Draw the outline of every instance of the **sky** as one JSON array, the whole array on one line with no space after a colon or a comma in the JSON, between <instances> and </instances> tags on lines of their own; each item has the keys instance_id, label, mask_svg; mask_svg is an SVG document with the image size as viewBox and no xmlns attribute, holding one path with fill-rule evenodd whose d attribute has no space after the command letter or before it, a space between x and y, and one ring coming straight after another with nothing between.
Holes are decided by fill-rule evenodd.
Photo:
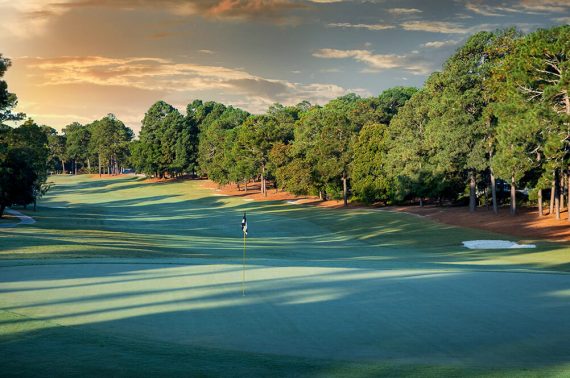
<instances>
[{"instance_id":1,"label":"sky","mask_svg":"<svg viewBox=\"0 0 570 378\"><path fill-rule=\"evenodd\" d=\"M443 62L474 32L515 26L525 32L570 22L570 0L452 0L430 1L408 0L40 0L0 0L0 53L13 62L5 76L9 91L18 94L18 108L39 123L60 129L73 122L88 123L112 113L138 133L145 111L156 101L163 100L182 110L195 99L212 100L239 107L254 113L262 113L274 102L291 105L307 100L313 104L321 104L350 92L363 96L376 96L386 89L396 86L422 86L429 74L440 69Z\"/></svg>"}]
</instances>

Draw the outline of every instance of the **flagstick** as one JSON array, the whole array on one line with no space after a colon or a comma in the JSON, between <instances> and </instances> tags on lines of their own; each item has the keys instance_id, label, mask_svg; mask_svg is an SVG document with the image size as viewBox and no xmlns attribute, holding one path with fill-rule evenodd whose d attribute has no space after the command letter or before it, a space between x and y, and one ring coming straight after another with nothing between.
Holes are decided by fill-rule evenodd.
<instances>
[{"instance_id":1,"label":"flagstick","mask_svg":"<svg viewBox=\"0 0 570 378\"><path fill-rule=\"evenodd\" d=\"M242 281L242 295L245 296L245 273L246 265L245 267L246 259L246 234L244 231L244 241L243 258L243 262Z\"/></svg>"}]
</instances>

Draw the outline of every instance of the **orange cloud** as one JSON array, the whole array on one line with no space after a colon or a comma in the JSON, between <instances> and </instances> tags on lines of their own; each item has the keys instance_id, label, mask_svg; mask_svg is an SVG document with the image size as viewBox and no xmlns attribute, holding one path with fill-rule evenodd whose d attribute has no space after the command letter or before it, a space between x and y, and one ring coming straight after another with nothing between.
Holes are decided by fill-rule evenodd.
<instances>
[{"instance_id":1,"label":"orange cloud","mask_svg":"<svg viewBox=\"0 0 570 378\"><path fill-rule=\"evenodd\" d=\"M289 0L222 0L217 2L213 2L209 5L206 5L206 16L221 18L270 18L275 20L284 21L288 10L307 8L307 6L297 2L293 2Z\"/></svg>"},{"instance_id":2,"label":"orange cloud","mask_svg":"<svg viewBox=\"0 0 570 378\"><path fill-rule=\"evenodd\" d=\"M54 0L50 1L32 0L15 1L11 0L0 0L0 12L5 13L9 11L20 13L19 20L13 22L9 20L0 26L7 32L22 36L34 35L42 31L45 27L49 20L77 8L109 8L119 10L134 10L142 8L147 8L155 10L162 10L180 16L198 15L203 17L220 19L267 20L280 24L297 22L297 18L289 14L292 10L309 8L306 3L296 0L163 0L159 1L151 0Z\"/></svg>"},{"instance_id":3,"label":"orange cloud","mask_svg":"<svg viewBox=\"0 0 570 378\"><path fill-rule=\"evenodd\" d=\"M115 58L99 56L65 56L54 58L19 58L18 63L26 66L28 70L35 72L34 82L43 87L73 85L95 85L101 87L123 87L151 92L172 93L197 93L206 91L253 100L258 104L270 104L277 102L292 104L305 100L321 103L352 91L367 93L362 90L348 90L336 85L316 83L304 84L260 77L239 69L174 62L170 60L152 57ZM245 108L251 111L263 111L250 105Z\"/></svg>"}]
</instances>

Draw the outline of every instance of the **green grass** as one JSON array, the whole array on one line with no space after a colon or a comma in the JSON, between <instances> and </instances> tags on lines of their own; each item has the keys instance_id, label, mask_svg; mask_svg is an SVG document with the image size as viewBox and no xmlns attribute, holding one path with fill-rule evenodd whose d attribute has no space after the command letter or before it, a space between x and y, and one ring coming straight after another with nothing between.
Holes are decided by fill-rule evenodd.
<instances>
[{"instance_id":1,"label":"green grass","mask_svg":"<svg viewBox=\"0 0 570 378\"><path fill-rule=\"evenodd\" d=\"M247 211L250 229L249 250L252 256L263 258L282 258L303 260L356 261L381 261L390 266L417 266L483 269L544 269L562 271L570 271L570 247L566 244L527 240L538 244L538 249L490 251L464 249L460 243L465 240L484 239L519 239L511 236L444 225L414 216L370 210L334 210L292 205L281 202L247 202L240 198L214 196L211 190L201 188L200 181L149 184L133 177L129 178L94 180L80 176L76 177L54 177L55 187L40 203L37 212L23 211L38 220L37 224L10 229L0 229L1 246L0 259L112 257L186 257L237 258L241 252L240 223L243 211Z\"/></svg>"},{"instance_id":2,"label":"green grass","mask_svg":"<svg viewBox=\"0 0 570 378\"><path fill-rule=\"evenodd\" d=\"M45 330L39 332L36 328L46 328L38 322L26 323L25 336L21 336L22 326L4 327L0 340L0 348L2 367L1 377L25 377L65 376L88 377L113 376L137 377L144 376L182 376L243 377L247 376L296 377L373 377L382 376L433 377L451 376L458 377L570 377L570 364L538 368L497 368L491 369L455 366L365 363L345 362L288 357L192 347L131 337L125 338L111 334L82 329L78 327L60 327L52 325ZM16 314L0 311L0 322L22 319Z\"/></svg>"},{"instance_id":3,"label":"green grass","mask_svg":"<svg viewBox=\"0 0 570 378\"><path fill-rule=\"evenodd\" d=\"M425 287L434 292L449 284L460 299L463 287L455 288L458 282L467 285L472 279L468 272L566 272L570 270L570 247L565 244L528 240L537 244L536 250L467 250L460 245L463 240L484 239L520 240L512 236L443 225L415 216L370 210L334 210L292 205L281 202L247 202L240 198L216 196L197 181L148 184L134 177L96 180L69 176L52 178L56 185L40 203L37 212L17 209L36 218L37 224L0 229L0 269L15 266L43 266L43 278L22 278L21 282L0 278L0 376L304 376L341 377L406 376L418 377L465 376L570 377L570 360L507 366L472 363L408 363L404 361L344 361L229 350L156 339L139 332L124 334L105 327L104 316L126 313L123 318L113 320L140 322L162 320L169 312L156 304L193 305L187 312L200 314L201 308L211 303L218 306L204 313L206 317L236 311L244 317L265 311L294 311L302 307L309 314L323 308L345 308L347 303L361 304L384 294L388 305L416 311L434 315L430 301L418 303L418 307L398 302L399 289L412 287L412 292ZM245 297L252 302L230 305L236 301L227 284L205 286L208 295L197 299L178 298L180 291L169 286L178 276L155 273L161 281L156 283L138 271L118 271L110 276L60 277L56 267L65 260L91 258L94 264L104 263L106 258L123 258L128 264L162 258L184 258L187 265L222 264L229 268L241 262L242 246L240 223L244 211L248 211L248 254L254 266L268 276L250 285L257 296ZM530 293L527 297L538 298L541 305L563 304L567 291L563 279L558 286ZM283 265L318 273L323 276L310 283L270 276ZM84 310L95 307L100 310L102 318L73 322L73 315L80 319ZM486 326L485 321L475 318L466 320L466 333ZM44 305L51 302L49 309L66 310L70 320L44 313ZM527 340L514 347L506 340L498 339L497 349L502 345L524 353ZM28 290L35 290L31 305L17 307L13 301L31 295ZM402 286L396 286L390 277L421 270L438 271L433 274L407 274L398 279ZM82 297L74 297L78 292L66 288L69 284L78 286ZM243 318L227 316L228 328L233 322ZM301 294L307 298L306 304L295 300ZM376 277L387 272L385 282ZM338 298L326 297L333 292L339 294ZM132 309L132 300L141 308ZM277 289L262 289L273 284ZM509 295L508 288L498 288ZM529 340L536 336L529 330ZM357 331L359 319L354 319Z\"/></svg>"}]
</instances>

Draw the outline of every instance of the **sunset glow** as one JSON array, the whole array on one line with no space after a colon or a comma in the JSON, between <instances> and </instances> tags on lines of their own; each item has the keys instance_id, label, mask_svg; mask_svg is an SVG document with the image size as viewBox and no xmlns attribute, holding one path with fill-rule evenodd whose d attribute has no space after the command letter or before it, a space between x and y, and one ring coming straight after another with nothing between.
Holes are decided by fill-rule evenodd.
<instances>
[{"instance_id":1,"label":"sunset glow","mask_svg":"<svg viewBox=\"0 0 570 378\"><path fill-rule=\"evenodd\" d=\"M38 122L60 129L73 121L88 123L112 112L136 131L140 130L140 121L151 104L162 99L182 110L194 99L214 100L240 107L254 113L264 112L272 103L295 104L305 100L318 105L350 92L365 96L377 95L383 90L397 85L420 86L431 72L439 69L442 63L470 34L480 31L515 26L524 32L570 22L570 2L566 0L474 0L410 1L278 0L117 0L63 0L53 1L31 0L0 0L0 53L12 60L12 66L6 74L9 90L19 97L19 109Z\"/></svg>"}]
</instances>

